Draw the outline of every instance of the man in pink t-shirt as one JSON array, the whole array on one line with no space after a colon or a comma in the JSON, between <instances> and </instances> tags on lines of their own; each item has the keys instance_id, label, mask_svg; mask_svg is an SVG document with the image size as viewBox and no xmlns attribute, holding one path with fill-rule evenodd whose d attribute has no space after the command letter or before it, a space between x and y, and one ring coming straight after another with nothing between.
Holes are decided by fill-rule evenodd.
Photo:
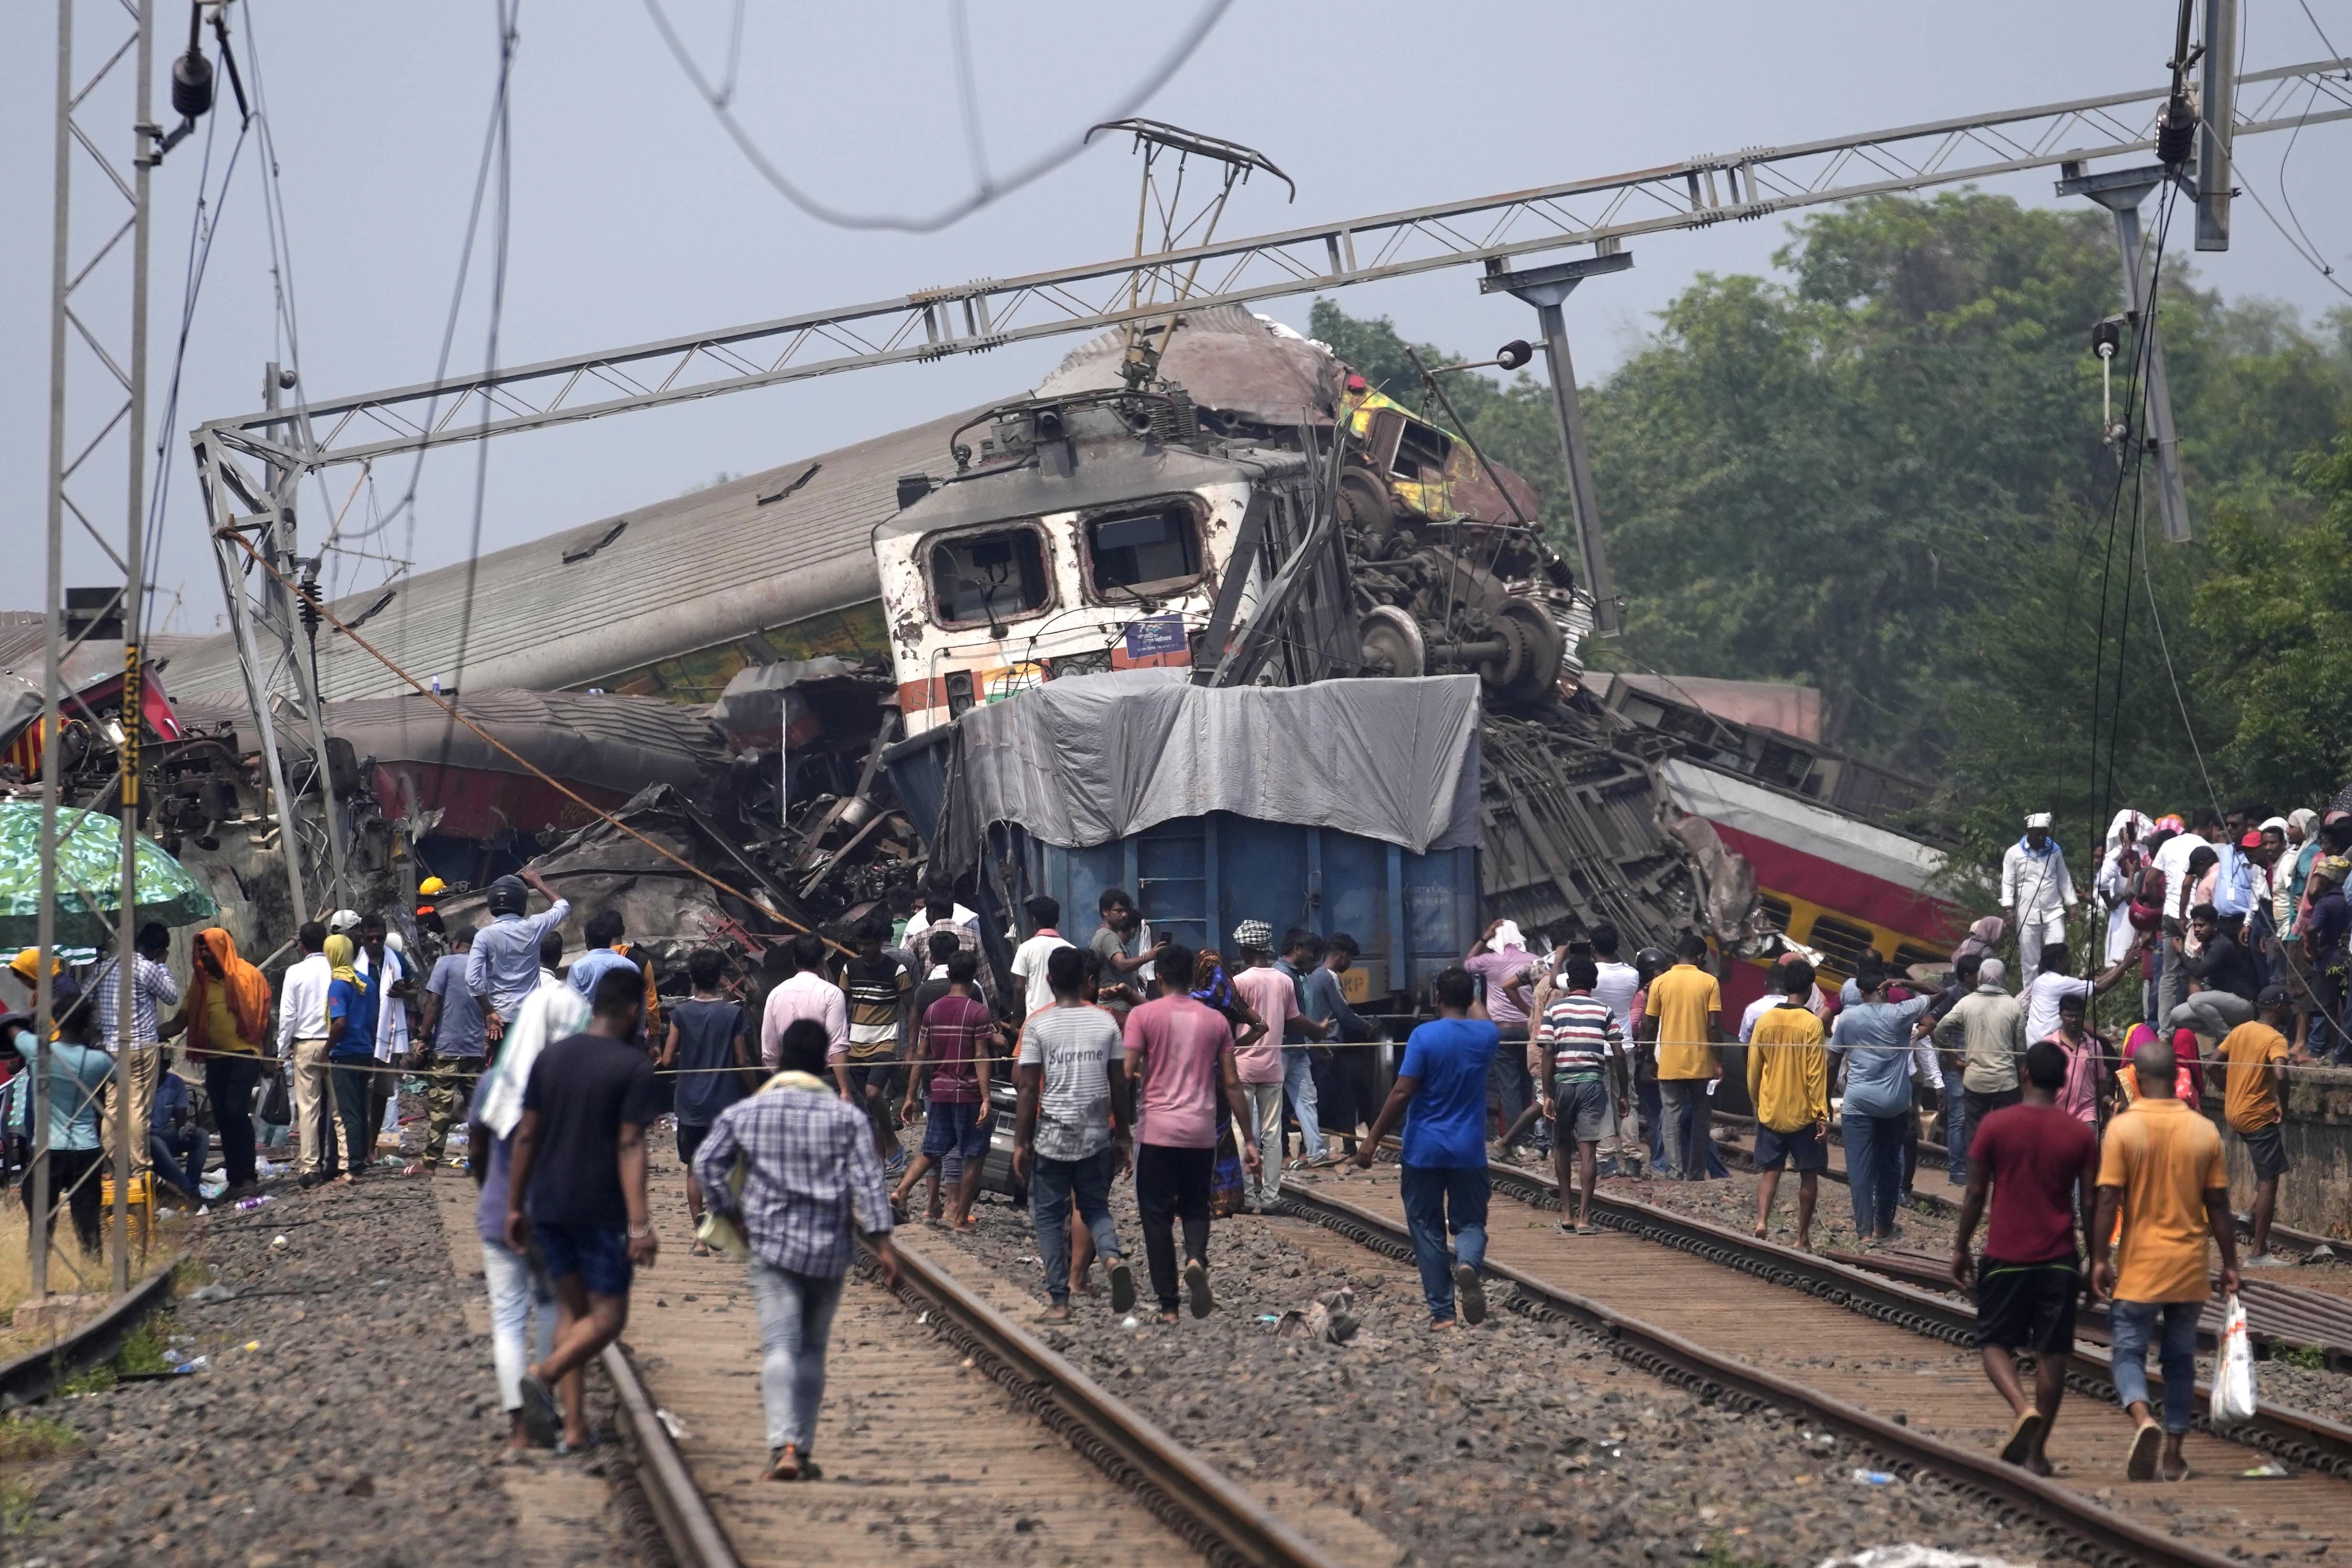
<instances>
[{"instance_id":1,"label":"man in pink t-shirt","mask_svg":"<svg viewBox=\"0 0 2352 1568\"><path fill-rule=\"evenodd\" d=\"M1272 929L1265 921L1241 921L1233 935L1240 967L1230 977L1237 995L1263 1019L1266 1031L1257 1044L1235 1054L1236 1075L1250 1113L1242 1124L1255 1140L1262 1165L1244 1197L1253 1207L1278 1197L1286 1149L1283 1124L1284 1074L1281 1044L1287 1025L1300 1011L1295 981L1271 965Z\"/></svg>"},{"instance_id":2,"label":"man in pink t-shirt","mask_svg":"<svg viewBox=\"0 0 2352 1568\"><path fill-rule=\"evenodd\" d=\"M1216 1135L1216 1104L1222 1093L1239 1127L1246 1125L1251 1108L1237 1079L1232 1028L1222 1014L1192 998L1188 991L1194 955L1171 943L1158 962L1159 997L1129 1012L1123 1035L1128 1079L1137 1085L1139 1135L1135 1155L1136 1190L1149 1270L1163 1322L1176 1319L1179 1277L1173 1222L1181 1216L1184 1260L1181 1275L1195 1317L1205 1316L1213 1305L1205 1271ZM1244 1170L1255 1170L1260 1155L1244 1142Z\"/></svg>"}]
</instances>

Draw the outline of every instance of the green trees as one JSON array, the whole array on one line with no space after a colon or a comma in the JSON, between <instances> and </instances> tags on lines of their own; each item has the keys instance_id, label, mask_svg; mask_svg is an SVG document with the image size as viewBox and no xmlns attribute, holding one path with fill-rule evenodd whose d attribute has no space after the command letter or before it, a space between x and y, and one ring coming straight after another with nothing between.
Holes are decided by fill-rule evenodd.
<instances>
[{"instance_id":1,"label":"green trees","mask_svg":"<svg viewBox=\"0 0 2352 1568\"><path fill-rule=\"evenodd\" d=\"M2117 308L2120 286L2109 221L1962 190L1928 199L1874 198L1794 225L1771 277L1701 276L1661 314L1654 339L1586 398L1604 533L1629 613L1626 636L1586 650L1593 663L1818 685L1832 737L1857 752L1951 785L1951 825L1989 844L2013 839L2018 810L2051 808L2081 823L2108 799L2153 810L2205 798L2191 726L2219 792L2312 790L2311 768L2342 770L2352 722L2317 723L2352 702L2351 612L2352 457L2307 458L2344 430L2352 398L2352 316L2339 315L2335 342L2313 336L2283 307L2226 303L2192 285L2177 245L2162 282L2166 343L2197 545L2160 544L2152 487L2136 494L2100 440L2099 365L2088 351L2088 328ZM1455 375L1447 391L1488 454L1529 476L1556 526L1567 517L1556 440L1542 387ZM1423 401L1394 328L1316 303L1311 329L1401 402ZM2247 669L2251 660L2293 665L2299 708ZM2159 653L2150 601L2160 612L2180 693ZM2119 415L2128 393L2129 334L2114 388Z\"/></svg>"}]
</instances>

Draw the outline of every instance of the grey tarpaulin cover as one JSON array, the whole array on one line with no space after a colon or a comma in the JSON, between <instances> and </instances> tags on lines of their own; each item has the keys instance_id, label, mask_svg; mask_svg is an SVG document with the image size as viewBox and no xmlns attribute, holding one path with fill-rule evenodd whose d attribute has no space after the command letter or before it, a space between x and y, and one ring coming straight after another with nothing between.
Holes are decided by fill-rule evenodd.
<instances>
[{"instance_id":1,"label":"grey tarpaulin cover","mask_svg":"<svg viewBox=\"0 0 2352 1568\"><path fill-rule=\"evenodd\" d=\"M1072 849L1112 841L1168 820L1223 811L1262 821L1324 827L1400 845L1411 852L1478 845L1479 682L1475 675L1327 681L1303 686L1209 689L1190 685L1186 671L1163 669L1066 677L964 715L956 725L941 853L956 873L976 864L985 828L1010 821L1046 842Z\"/></svg>"}]
</instances>

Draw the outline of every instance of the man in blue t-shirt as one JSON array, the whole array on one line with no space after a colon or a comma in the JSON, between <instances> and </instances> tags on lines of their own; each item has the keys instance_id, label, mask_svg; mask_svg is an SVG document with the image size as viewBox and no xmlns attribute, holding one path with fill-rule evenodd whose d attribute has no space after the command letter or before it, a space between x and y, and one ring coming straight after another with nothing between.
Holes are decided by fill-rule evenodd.
<instances>
[{"instance_id":1,"label":"man in blue t-shirt","mask_svg":"<svg viewBox=\"0 0 2352 1568\"><path fill-rule=\"evenodd\" d=\"M1433 1330L1454 1330L1457 1289L1463 1320L1475 1325L1486 1315L1479 1270L1486 1249L1489 1192L1485 1137L1487 1072L1500 1045L1496 1024L1468 1016L1476 991L1470 973L1457 966L1438 975L1433 988L1440 1017L1412 1030L1392 1089L1355 1158L1360 1168L1370 1169L1375 1147L1402 1116L1401 1190ZM1455 1237L1450 1274L1445 1237L1449 1228Z\"/></svg>"}]
</instances>

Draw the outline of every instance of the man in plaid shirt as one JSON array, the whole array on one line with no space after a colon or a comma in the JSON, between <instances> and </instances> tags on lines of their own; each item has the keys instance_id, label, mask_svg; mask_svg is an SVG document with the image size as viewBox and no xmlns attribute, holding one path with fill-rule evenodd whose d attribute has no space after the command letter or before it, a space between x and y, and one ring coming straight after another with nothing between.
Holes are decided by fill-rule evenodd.
<instances>
[{"instance_id":1,"label":"man in plaid shirt","mask_svg":"<svg viewBox=\"0 0 2352 1568\"><path fill-rule=\"evenodd\" d=\"M750 1251L749 1272L763 1343L761 1387L771 1455L768 1479L791 1480L819 1474L810 1454L824 1385L829 1332L859 1233L871 1239L886 1281L895 1285L898 1262L889 1236L893 1218L869 1120L861 1108L839 1097L824 1077L830 1041L825 1025L803 1018L785 1027L779 1042L782 1071L763 1091L722 1111L695 1156L694 1172L710 1209L734 1222Z\"/></svg>"},{"instance_id":2,"label":"man in plaid shirt","mask_svg":"<svg viewBox=\"0 0 2352 1568\"><path fill-rule=\"evenodd\" d=\"M127 1080L131 1099L131 1162L134 1176L152 1168L149 1137L150 1116L161 1065L159 1019L162 1009L178 1007L181 994L165 964L171 941L169 930L159 922L148 922L136 934L133 959L131 1029L121 1029L120 955L108 957L91 976L88 991L95 1004L98 1039L103 1049L121 1055L128 1067L108 1082L100 1124L102 1145L110 1170L117 1133L117 1085Z\"/></svg>"}]
</instances>

